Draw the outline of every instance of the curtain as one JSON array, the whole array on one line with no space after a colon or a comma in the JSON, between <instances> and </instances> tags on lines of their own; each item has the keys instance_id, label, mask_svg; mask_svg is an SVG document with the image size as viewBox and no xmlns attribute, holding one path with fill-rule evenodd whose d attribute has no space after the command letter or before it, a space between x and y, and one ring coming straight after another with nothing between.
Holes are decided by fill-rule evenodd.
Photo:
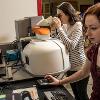
<instances>
[{"instance_id":1,"label":"curtain","mask_svg":"<svg viewBox=\"0 0 100 100\"><path fill-rule=\"evenodd\" d=\"M41 16L42 14L42 0L37 0L37 4L38 16Z\"/></svg>"}]
</instances>

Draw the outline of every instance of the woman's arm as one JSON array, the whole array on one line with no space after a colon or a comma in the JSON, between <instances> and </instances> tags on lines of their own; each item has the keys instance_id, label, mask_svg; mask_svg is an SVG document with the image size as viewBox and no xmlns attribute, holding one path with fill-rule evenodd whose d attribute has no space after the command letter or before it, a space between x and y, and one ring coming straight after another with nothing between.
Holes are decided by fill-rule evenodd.
<instances>
[{"instance_id":1,"label":"woman's arm","mask_svg":"<svg viewBox=\"0 0 100 100\"><path fill-rule=\"evenodd\" d=\"M58 85L59 85L67 83L71 83L77 81L78 81L88 76L90 72L90 70L91 62L88 60L87 60L83 67L82 68L82 69L72 75L61 80L59 80L51 75L47 75L44 77L52 81L53 82L49 84Z\"/></svg>"},{"instance_id":2,"label":"woman's arm","mask_svg":"<svg viewBox=\"0 0 100 100\"><path fill-rule=\"evenodd\" d=\"M81 22L78 22L70 29L71 33L70 32L68 37L67 34L68 33L65 33L63 29L60 27L61 28L57 28L58 34L56 37L62 41L63 41L63 44L65 44L69 51L70 48L71 50L75 48L78 43L80 39L80 37L83 37L82 32L82 26Z\"/></svg>"},{"instance_id":3,"label":"woman's arm","mask_svg":"<svg viewBox=\"0 0 100 100\"><path fill-rule=\"evenodd\" d=\"M78 81L88 76L90 72L90 70L91 62L87 59L85 64L84 65L81 69L82 70L80 70L72 75L61 80L60 79L60 84L71 83L76 82L74 81Z\"/></svg>"},{"instance_id":4,"label":"woman's arm","mask_svg":"<svg viewBox=\"0 0 100 100\"><path fill-rule=\"evenodd\" d=\"M65 32L61 25L61 21L57 18L55 17L53 20L53 24L51 28L52 32L51 30L51 37L54 37L61 40L62 41L65 46L66 44L67 49L70 50L71 48L71 50L75 48L79 41L80 37L83 37L82 30L82 23L81 22L77 22L72 26L70 28L70 33L69 33L65 33ZM68 34L70 35L68 36L67 34ZM56 28L56 32L55 30Z\"/></svg>"}]
</instances>

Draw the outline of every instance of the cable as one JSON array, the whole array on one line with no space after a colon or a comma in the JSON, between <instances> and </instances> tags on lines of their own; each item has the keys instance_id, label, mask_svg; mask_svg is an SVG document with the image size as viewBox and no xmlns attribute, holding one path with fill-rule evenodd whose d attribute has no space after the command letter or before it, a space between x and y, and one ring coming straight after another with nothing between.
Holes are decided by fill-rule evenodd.
<instances>
[{"instance_id":1,"label":"cable","mask_svg":"<svg viewBox=\"0 0 100 100\"><path fill-rule=\"evenodd\" d=\"M65 68L64 59L63 51L60 45L56 42L52 40L52 41L58 45L61 51L62 58L63 64L63 70Z\"/></svg>"}]
</instances>

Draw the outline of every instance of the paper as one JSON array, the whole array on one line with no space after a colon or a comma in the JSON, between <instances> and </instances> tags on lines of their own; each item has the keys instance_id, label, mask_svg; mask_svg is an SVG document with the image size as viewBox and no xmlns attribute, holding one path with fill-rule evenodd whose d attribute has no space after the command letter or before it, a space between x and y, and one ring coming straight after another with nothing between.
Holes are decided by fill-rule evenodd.
<instances>
[{"instance_id":1,"label":"paper","mask_svg":"<svg viewBox=\"0 0 100 100\"><path fill-rule=\"evenodd\" d=\"M13 93L21 93L23 91L29 91L31 96L33 100L37 100L39 98L38 94L37 89L34 85L33 87L28 88L24 88L20 89L22 88L14 90L13 89Z\"/></svg>"},{"instance_id":2,"label":"paper","mask_svg":"<svg viewBox=\"0 0 100 100\"><path fill-rule=\"evenodd\" d=\"M6 96L7 95L4 94L0 95L0 100L6 100Z\"/></svg>"}]
</instances>

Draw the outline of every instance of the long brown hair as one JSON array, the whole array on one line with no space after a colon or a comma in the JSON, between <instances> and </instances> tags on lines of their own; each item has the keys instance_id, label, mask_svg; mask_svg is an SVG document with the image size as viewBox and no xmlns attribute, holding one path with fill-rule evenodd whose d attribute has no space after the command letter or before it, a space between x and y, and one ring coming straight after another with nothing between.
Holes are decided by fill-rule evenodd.
<instances>
[{"instance_id":1,"label":"long brown hair","mask_svg":"<svg viewBox=\"0 0 100 100\"><path fill-rule=\"evenodd\" d=\"M58 9L62 10L65 15L69 16L69 22L72 26L73 25L78 21L79 21L79 19L77 15L76 16L76 11L72 5L68 2L65 2L61 3L61 4L57 6L57 10Z\"/></svg>"},{"instance_id":2,"label":"long brown hair","mask_svg":"<svg viewBox=\"0 0 100 100\"><path fill-rule=\"evenodd\" d=\"M82 20L83 24L83 33L85 36L86 31L85 24L85 19L87 15L95 15L99 21L100 23L100 3L96 3L98 4L95 4L87 9L84 14L83 17L83 22ZM85 42L88 48L89 47L90 47L92 43L91 42L88 38L87 36L85 37L86 41L87 41L89 42Z\"/></svg>"},{"instance_id":3,"label":"long brown hair","mask_svg":"<svg viewBox=\"0 0 100 100\"><path fill-rule=\"evenodd\" d=\"M100 22L100 3L98 3L88 8L84 14L83 19L83 27L85 24L85 19L87 15L95 15Z\"/></svg>"}]
</instances>

